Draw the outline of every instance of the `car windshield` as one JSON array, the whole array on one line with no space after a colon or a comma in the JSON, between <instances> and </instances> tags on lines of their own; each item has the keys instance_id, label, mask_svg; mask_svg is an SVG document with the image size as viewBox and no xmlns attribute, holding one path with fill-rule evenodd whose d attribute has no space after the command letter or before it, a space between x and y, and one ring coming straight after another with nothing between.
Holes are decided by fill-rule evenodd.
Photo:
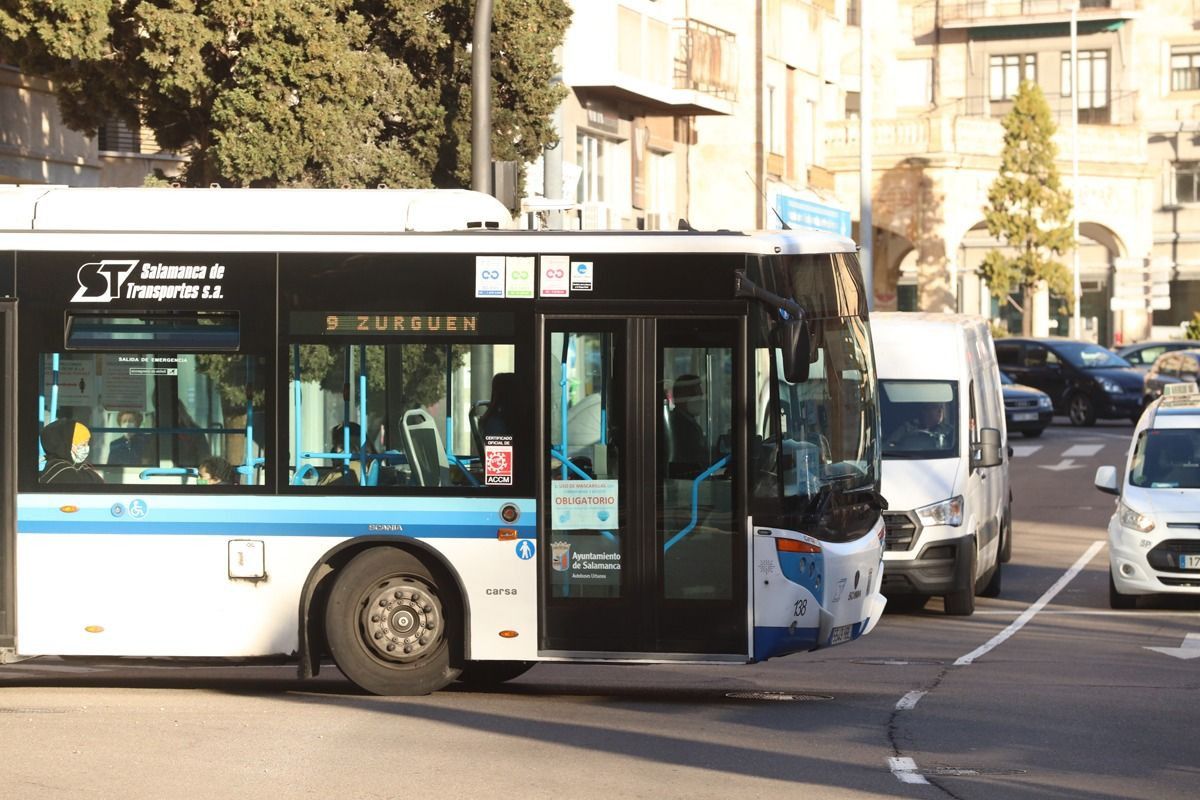
<instances>
[{"instance_id":1,"label":"car windshield","mask_svg":"<svg viewBox=\"0 0 1200 800\"><path fill-rule=\"evenodd\" d=\"M1061 357L1078 368L1087 369L1124 367L1131 366L1128 361L1108 349L1092 343L1076 342L1061 342L1055 344L1055 348Z\"/></svg>"},{"instance_id":2,"label":"car windshield","mask_svg":"<svg viewBox=\"0 0 1200 800\"><path fill-rule=\"evenodd\" d=\"M1200 459L1197 455L1200 451L1200 429L1163 429L1143 431L1136 444L1129 479L1131 485L1144 488L1200 488Z\"/></svg>"},{"instance_id":3,"label":"car windshield","mask_svg":"<svg viewBox=\"0 0 1200 800\"><path fill-rule=\"evenodd\" d=\"M957 430L958 408L957 387L953 382L945 381L881 380L880 385L880 409L884 446L883 455L884 459L937 459L957 456Z\"/></svg>"},{"instance_id":4,"label":"car windshield","mask_svg":"<svg viewBox=\"0 0 1200 800\"><path fill-rule=\"evenodd\" d=\"M1002 371L998 374L1000 375L1001 383L1004 385L1015 385L1015 381L1005 372Z\"/></svg>"}]
</instances>

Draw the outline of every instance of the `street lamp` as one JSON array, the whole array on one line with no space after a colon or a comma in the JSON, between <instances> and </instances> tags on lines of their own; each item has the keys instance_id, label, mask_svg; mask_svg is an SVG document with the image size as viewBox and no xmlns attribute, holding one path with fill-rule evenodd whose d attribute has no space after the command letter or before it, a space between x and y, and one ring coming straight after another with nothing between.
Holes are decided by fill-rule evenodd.
<instances>
[{"instance_id":1,"label":"street lamp","mask_svg":"<svg viewBox=\"0 0 1200 800\"><path fill-rule=\"evenodd\" d=\"M1073 177L1072 190L1073 256L1073 337L1077 339L1082 338L1081 319L1081 291L1079 249L1079 216L1078 205L1081 194L1079 184L1079 126L1077 26L1077 18L1079 3L1075 0L1070 7L1070 55L1072 114L1072 171Z\"/></svg>"}]
</instances>

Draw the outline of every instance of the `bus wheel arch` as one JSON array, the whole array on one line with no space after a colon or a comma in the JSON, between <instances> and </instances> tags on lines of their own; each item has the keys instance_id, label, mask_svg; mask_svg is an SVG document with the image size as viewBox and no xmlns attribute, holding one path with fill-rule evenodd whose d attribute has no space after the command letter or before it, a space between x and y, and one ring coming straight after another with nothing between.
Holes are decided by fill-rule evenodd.
<instances>
[{"instance_id":1,"label":"bus wheel arch","mask_svg":"<svg viewBox=\"0 0 1200 800\"><path fill-rule=\"evenodd\" d=\"M399 582L392 589L412 595L403 601L411 607L415 597L432 593L442 616L437 634L446 638L449 676L445 683L452 681L464 661L470 621L469 607L460 576L437 551L420 541L390 538L352 539L332 549L312 568L301 596L300 611L300 675L306 677L317 675L322 657L329 656L338 662L337 644L330 641L331 636L340 643L343 661L347 658L345 631L330 631L331 620L338 626L370 624L369 619L353 621L347 616L346 603L347 581L362 583L365 574L381 570L380 564L390 565L383 571L406 576L405 581L415 581L411 587ZM423 694L441 687L430 688L421 682L407 684L402 679L396 684L364 689L383 694ZM348 572L356 561L366 553L377 553L364 561L375 563L374 568L364 567L362 561L352 572ZM343 607L331 617L330 601ZM376 661L390 661L378 651Z\"/></svg>"}]
</instances>

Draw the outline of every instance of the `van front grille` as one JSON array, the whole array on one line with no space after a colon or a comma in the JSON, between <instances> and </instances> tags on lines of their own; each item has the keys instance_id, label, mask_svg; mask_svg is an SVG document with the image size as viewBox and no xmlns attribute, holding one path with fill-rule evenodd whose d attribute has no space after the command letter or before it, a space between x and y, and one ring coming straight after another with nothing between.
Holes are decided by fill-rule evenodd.
<instances>
[{"instance_id":1,"label":"van front grille","mask_svg":"<svg viewBox=\"0 0 1200 800\"><path fill-rule=\"evenodd\" d=\"M918 522L906 512L883 512L886 535L886 549L895 551L910 550L915 542L919 528Z\"/></svg>"}]
</instances>

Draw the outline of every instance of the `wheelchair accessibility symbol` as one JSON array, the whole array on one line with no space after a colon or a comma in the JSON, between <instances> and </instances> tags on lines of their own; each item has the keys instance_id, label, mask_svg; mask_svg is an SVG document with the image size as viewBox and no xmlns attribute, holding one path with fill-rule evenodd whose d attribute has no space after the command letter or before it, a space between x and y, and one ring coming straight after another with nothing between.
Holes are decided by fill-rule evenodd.
<instances>
[{"instance_id":1,"label":"wheelchair accessibility symbol","mask_svg":"<svg viewBox=\"0 0 1200 800\"><path fill-rule=\"evenodd\" d=\"M145 517L148 512L148 507L145 501L140 499L136 499L129 502L128 513L131 518L139 519Z\"/></svg>"}]
</instances>

